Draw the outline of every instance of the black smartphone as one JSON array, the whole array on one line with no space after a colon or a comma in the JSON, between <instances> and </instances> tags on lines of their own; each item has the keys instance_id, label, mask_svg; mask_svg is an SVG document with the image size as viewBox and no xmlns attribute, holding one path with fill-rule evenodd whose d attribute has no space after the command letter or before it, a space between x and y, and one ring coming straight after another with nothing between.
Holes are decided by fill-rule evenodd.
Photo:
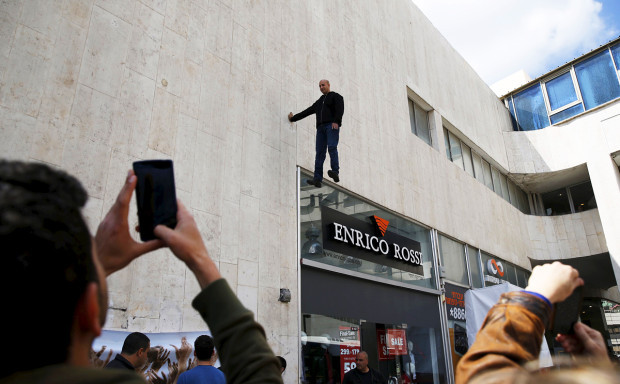
<instances>
[{"instance_id":1,"label":"black smartphone","mask_svg":"<svg viewBox=\"0 0 620 384\"><path fill-rule=\"evenodd\" d=\"M140 232L140 237L142 241L157 239L153 232L155 227L161 224L171 228L175 227L177 223L177 203L174 179L173 164L172 160L149 160L147 161L139 161L133 163L133 169L137 177L136 198L137 202Z\"/></svg>"},{"instance_id":2,"label":"black smartphone","mask_svg":"<svg viewBox=\"0 0 620 384\"><path fill-rule=\"evenodd\" d=\"M583 294L583 286L581 286L576 288L568 298L562 302L556 304L554 307L553 317L550 328L553 332L554 335L559 333L564 334L570 334L574 333L573 328L574 324L579 320L579 315L581 311Z\"/></svg>"}]
</instances>

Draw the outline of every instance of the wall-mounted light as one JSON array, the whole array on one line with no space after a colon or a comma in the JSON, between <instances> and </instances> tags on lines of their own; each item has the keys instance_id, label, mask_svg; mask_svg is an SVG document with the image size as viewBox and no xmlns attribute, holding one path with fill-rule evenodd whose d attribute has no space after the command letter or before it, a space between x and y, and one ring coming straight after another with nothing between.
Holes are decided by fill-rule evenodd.
<instances>
[{"instance_id":1,"label":"wall-mounted light","mask_svg":"<svg viewBox=\"0 0 620 384\"><path fill-rule=\"evenodd\" d=\"M281 288L280 291L280 295L278 299L278 301L285 303L287 303L291 301L291 294L290 290L285 288Z\"/></svg>"}]
</instances>

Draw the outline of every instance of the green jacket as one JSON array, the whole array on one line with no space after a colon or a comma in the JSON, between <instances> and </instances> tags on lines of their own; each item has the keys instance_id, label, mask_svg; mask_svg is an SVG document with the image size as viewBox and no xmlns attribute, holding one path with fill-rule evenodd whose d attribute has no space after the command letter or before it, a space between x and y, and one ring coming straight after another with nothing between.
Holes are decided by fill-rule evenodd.
<instances>
[{"instance_id":1,"label":"green jacket","mask_svg":"<svg viewBox=\"0 0 620 384\"><path fill-rule=\"evenodd\" d=\"M243 307L224 279L220 279L207 286L193 301L192 305L201 315L211 330L228 384L241 383L282 383L278 360L268 345L263 328L254 320L252 312ZM18 383L31 384L79 384L83 383L104 384L112 383L125 384L145 384L144 378L132 371L100 369L89 367L79 367L61 364L41 368L26 372L21 372L0 380L0 384Z\"/></svg>"}]
</instances>

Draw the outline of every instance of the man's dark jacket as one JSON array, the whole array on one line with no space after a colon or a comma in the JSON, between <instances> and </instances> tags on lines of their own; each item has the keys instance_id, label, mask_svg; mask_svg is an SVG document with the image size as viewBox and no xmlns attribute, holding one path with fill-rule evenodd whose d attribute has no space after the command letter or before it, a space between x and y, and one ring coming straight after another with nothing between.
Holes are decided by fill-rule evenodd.
<instances>
[{"instance_id":1,"label":"man's dark jacket","mask_svg":"<svg viewBox=\"0 0 620 384\"><path fill-rule=\"evenodd\" d=\"M322 124L331 123L336 123L341 127L343 112L344 114L344 104L343 97L339 94L335 92L330 92L324 95L323 95L311 106L305 110L295 115L290 120L294 122L300 120L312 114L316 114L316 125L317 127Z\"/></svg>"},{"instance_id":2,"label":"man's dark jacket","mask_svg":"<svg viewBox=\"0 0 620 384\"><path fill-rule=\"evenodd\" d=\"M133 371L135 371L135 367L125 358L119 353L120 354L117 354L113 360L108 363L105 367L107 369L125 369Z\"/></svg>"},{"instance_id":3,"label":"man's dark jacket","mask_svg":"<svg viewBox=\"0 0 620 384\"><path fill-rule=\"evenodd\" d=\"M360 372L357 368L352 369L345 374L343 380L342 384L355 384L362 383L361 376L366 374ZM386 384L387 382L383 375L379 372L370 367L369 367L369 372L368 372L371 376L371 380L372 384Z\"/></svg>"}]
</instances>

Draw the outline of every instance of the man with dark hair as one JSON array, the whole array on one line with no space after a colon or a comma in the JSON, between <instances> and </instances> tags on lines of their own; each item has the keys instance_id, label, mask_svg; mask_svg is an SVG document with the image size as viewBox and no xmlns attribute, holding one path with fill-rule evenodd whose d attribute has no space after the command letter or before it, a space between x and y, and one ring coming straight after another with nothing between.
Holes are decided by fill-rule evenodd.
<instances>
[{"instance_id":1,"label":"man with dark hair","mask_svg":"<svg viewBox=\"0 0 620 384\"><path fill-rule=\"evenodd\" d=\"M178 384L199 384L203 383L226 384L226 379L223 373L213 365L217 359L217 355L214 349L214 343L212 338L207 335L201 335L194 341L194 355L197 359L197 363L195 367L181 374L178 379Z\"/></svg>"},{"instance_id":2,"label":"man with dark hair","mask_svg":"<svg viewBox=\"0 0 620 384\"><path fill-rule=\"evenodd\" d=\"M145 383L137 373L126 370L102 370L91 367L89 358L94 338L100 335L105 321L108 301L106 277L125 267L135 259L148 252L166 246L193 272L202 290L192 304L200 313L213 333L217 348L224 352L221 358L228 383L282 383L278 361L268 345L262 327L254 321L252 313L243 307L219 272L209 255L194 219L182 203L178 202L177 226L173 229L161 226L155 228L156 240L138 244L130 235L128 222L129 204L137 182L136 176L130 171L115 202L97 229L96 237L92 239L81 211L87 199L86 191L76 179L65 173L42 164L0 160L0 243L3 277L0 281L0 292L3 305L11 310L11 314L0 318L0 328L5 330L3 341L12 350L0 367L0 379L3 383ZM33 345L41 345L41 335L44 335L46 352L31 359Z\"/></svg>"},{"instance_id":3,"label":"man with dark hair","mask_svg":"<svg viewBox=\"0 0 620 384\"><path fill-rule=\"evenodd\" d=\"M323 95L312 105L305 110L297 114L289 113L288 118L290 122L294 122L316 113L316 148L314 172L313 180L307 180L306 182L319 188L322 186L323 174L323 166L326 156L329 151L331 168L328 172L328 176L332 178L335 182L339 182L339 161L337 147L339 140L339 134L342 123L342 118L344 111L344 102L343 97L339 94L330 90L330 82L325 79L319 81L319 89Z\"/></svg>"},{"instance_id":4,"label":"man with dark hair","mask_svg":"<svg viewBox=\"0 0 620 384\"><path fill-rule=\"evenodd\" d=\"M140 367L144 366L147 360L147 355L150 349L150 339L145 334L138 332L134 332L126 336L121 353L116 355L114 360L113 360L104 368L109 369L121 369L136 370L136 367Z\"/></svg>"}]
</instances>

